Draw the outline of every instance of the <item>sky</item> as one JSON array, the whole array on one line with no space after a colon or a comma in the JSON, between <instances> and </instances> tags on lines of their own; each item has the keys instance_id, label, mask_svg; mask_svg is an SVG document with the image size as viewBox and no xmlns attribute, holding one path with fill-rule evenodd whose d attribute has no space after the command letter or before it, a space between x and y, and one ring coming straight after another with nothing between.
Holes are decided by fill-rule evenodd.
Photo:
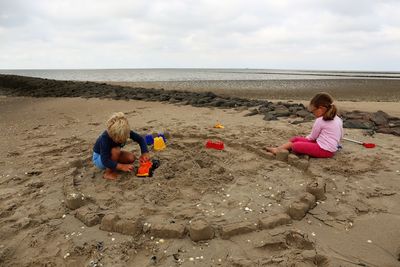
<instances>
[{"instance_id":1,"label":"sky","mask_svg":"<svg viewBox=\"0 0 400 267\"><path fill-rule=\"evenodd\" d=\"M130 68L248 68L281 69L347 70L400 71L400 0L272 0L116 0L0 0L0 69Z\"/></svg>"}]
</instances>

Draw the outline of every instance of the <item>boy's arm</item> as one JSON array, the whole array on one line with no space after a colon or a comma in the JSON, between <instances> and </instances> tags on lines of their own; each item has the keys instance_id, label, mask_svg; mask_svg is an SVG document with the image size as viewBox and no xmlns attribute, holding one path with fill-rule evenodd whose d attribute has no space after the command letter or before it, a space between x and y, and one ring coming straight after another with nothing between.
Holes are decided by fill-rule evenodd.
<instances>
[{"instance_id":1,"label":"boy's arm","mask_svg":"<svg viewBox=\"0 0 400 267\"><path fill-rule=\"evenodd\" d=\"M148 152L148 150L147 145L144 138L138 134L132 131L130 131L130 137L131 139L139 144L141 149L141 154L149 153Z\"/></svg>"},{"instance_id":2,"label":"boy's arm","mask_svg":"<svg viewBox=\"0 0 400 267\"><path fill-rule=\"evenodd\" d=\"M111 160L110 156L105 153L104 154L100 154L103 165L107 168L114 170L119 170L127 172L129 171L133 171L133 166L129 164L122 164Z\"/></svg>"},{"instance_id":3,"label":"boy's arm","mask_svg":"<svg viewBox=\"0 0 400 267\"><path fill-rule=\"evenodd\" d=\"M111 147L106 140L101 140L100 147L100 152L101 160L103 164L105 167L113 170L117 169L118 162L112 161L110 155L111 151Z\"/></svg>"}]
</instances>

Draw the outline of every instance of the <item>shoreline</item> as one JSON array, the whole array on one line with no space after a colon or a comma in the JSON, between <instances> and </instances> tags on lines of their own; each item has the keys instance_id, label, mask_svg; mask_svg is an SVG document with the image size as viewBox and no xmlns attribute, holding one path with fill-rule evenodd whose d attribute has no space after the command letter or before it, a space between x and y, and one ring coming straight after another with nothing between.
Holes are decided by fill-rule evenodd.
<instances>
[{"instance_id":1,"label":"shoreline","mask_svg":"<svg viewBox=\"0 0 400 267\"><path fill-rule=\"evenodd\" d=\"M177 81L155 82L121 82L103 81L107 84L134 87L153 88L169 90L185 90L193 92L202 92L211 91L215 93L227 96L263 99L299 100L310 99L317 93L323 91L332 94L336 100L347 101L399 102L400 100L400 80L396 79L316 79L314 80L261 80L245 81L241 80L233 81Z\"/></svg>"},{"instance_id":2,"label":"shoreline","mask_svg":"<svg viewBox=\"0 0 400 267\"><path fill-rule=\"evenodd\" d=\"M136 88L119 85L103 83L68 81L61 81L11 75L0 75L0 94L11 96L55 97L108 98L118 100L139 100L169 103L180 105L190 105L196 107L213 107L225 109L236 109L247 110L250 112L245 116L263 115L265 121L273 121L282 118L290 118L294 119L293 123L297 124L307 122L313 120L314 116L308 111L306 105L292 101L280 102L259 99L243 98L231 96L218 95L212 92L199 92L176 90L171 90L137 87ZM378 110L375 112L366 112L357 110L351 111L342 110L339 114L343 120L343 127L348 128L354 128L367 130L368 134L373 134L377 132L389 134L400 135L400 118L394 116Z\"/></svg>"}]
</instances>

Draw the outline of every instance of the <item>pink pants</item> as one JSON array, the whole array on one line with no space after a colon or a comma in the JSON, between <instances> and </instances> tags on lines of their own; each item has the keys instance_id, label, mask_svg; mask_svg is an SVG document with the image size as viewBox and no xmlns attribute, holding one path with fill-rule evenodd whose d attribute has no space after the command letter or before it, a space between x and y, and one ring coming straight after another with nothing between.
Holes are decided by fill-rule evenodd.
<instances>
[{"instance_id":1,"label":"pink pants","mask_svg":"<svg viewBox=\"0 0 400 267\"><path fill-rule=\"evenodd\" d=\"M323 149L314 141L309 140L304 137L298 136L297 136L290 139L290 142L292 142L292 151L298 154L304 154L317 158L328 158L333 157L334 153Z\"/></svg>"}]
</instances>

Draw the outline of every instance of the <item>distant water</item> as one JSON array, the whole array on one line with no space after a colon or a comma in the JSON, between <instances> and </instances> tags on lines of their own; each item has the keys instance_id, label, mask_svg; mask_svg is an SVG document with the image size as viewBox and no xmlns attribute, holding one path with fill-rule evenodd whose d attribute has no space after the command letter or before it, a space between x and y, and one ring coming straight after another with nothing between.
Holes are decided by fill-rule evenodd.
<instances>
[{"instance_id":1,"label":"distant water","mask_svg":"<svg viewBox=\"0 0 400 267\"><path fill-rule=\"evenodd\" d=\"M137 82L183 81L198 81L249 80L284 80L307 79L342 79L361 78L400 79L400 72L377 72L323 71L282 70L260 69L85 69L31 70L0 70L0 74L11 74L60 80L93 81Z\"/></svg>"}]
</instances>

